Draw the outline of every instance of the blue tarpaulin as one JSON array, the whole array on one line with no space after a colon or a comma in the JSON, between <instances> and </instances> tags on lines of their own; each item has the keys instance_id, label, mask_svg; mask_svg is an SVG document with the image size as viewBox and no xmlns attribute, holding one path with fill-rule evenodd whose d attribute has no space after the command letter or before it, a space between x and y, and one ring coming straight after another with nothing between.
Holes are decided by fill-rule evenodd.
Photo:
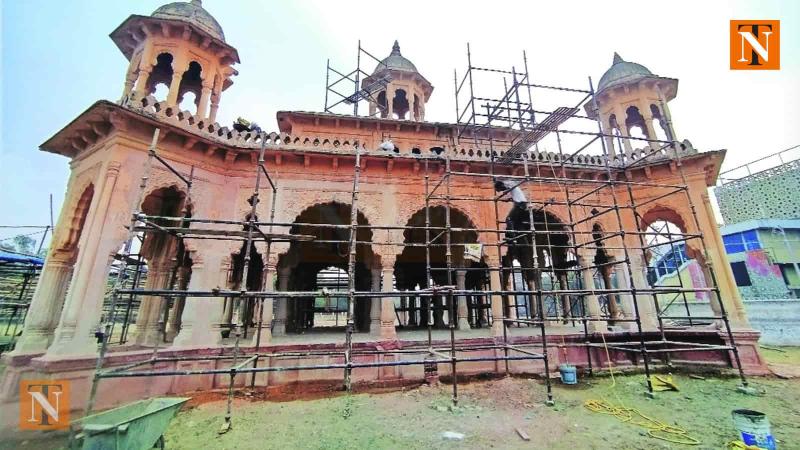
<instances>
[{"instance_id":1,"label":"blue tarpaulin","mask_svg":"<svg viewBox=\"0 0 800 450\"><path fill-rule=\"evenodd\" d=\"M9 252L0 250L0 263L15 263L32 264L36 266L42 266L44 262L44 259L39 257Z\"/></svg>"}]
</instances>

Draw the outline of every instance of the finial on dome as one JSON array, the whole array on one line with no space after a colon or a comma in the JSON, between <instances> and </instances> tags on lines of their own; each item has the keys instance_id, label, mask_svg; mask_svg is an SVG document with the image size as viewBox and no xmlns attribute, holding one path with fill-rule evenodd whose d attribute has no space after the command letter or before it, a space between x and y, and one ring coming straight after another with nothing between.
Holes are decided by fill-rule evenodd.
<instances>
[{"instance_id":1,"label":"finial on dome","mask_svg":"<svg viewBox=\"0 0 800 450\"><path fill-rule=\"evenodd\" d=\"M617 52L614 52L613 62L612 65L615 64L622 62L625 62Z\"/></svg>"},{"instance_id":2,"label":"finial on dome","mask_svg":"<svg viewBox=\"0 0 800 450\"><path fill-rule=\"evenodd\" d=\"M398 40L395 40L393 45L391 55L401 55L400 48Z\"/></svg>"}]
</instances>

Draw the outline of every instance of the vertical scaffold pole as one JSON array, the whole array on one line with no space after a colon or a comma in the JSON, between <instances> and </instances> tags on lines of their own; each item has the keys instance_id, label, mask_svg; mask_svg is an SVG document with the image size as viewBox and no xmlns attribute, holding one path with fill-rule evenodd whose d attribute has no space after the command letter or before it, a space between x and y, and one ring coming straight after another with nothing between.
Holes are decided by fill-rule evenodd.
<instances>
[{"instance_id":1,"label":"vertical scaffold pole","mask_svg":"<svg viewBox=\"0 0 800 450\"><path fill-rule=\"evenodd\" d=\"M348 266L348 304L345 334L345 360L344 387L349 392L351 391L352 359L352 336L354 329L355 287L355 273L357 242L358 199L361 167L360 168L361 156L361 147L358 143L355 149L354 178L352 192L351 207Z\"/></svg>"}]
</instances>

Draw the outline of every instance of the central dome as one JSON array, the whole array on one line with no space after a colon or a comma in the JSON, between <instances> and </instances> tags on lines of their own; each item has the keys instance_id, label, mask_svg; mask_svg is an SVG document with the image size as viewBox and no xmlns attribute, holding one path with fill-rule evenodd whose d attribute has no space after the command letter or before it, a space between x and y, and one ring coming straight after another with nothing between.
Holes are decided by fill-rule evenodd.
<instances>
[{"instance_id":1,"label":"central dome","mask_svg":"<svg viewBox=\"0 0 800 450\"><path fill-rule=\"evenodd\" d=\"M176 20L186 22L197 27L211 36L224 42L225 40L224 34L221 26L212 15L202 8L202 0L192 0L189 2L176 2L163 5L153 12L152 17L171 20Z\"/></svg>"},{"instance_id":2,"label":"central dome","mask_svg":"<svg viewBox=\"0 0 800 450\"><path fill-rule=\"evenodd\" d=\"M413 63L401 54L399 44L397 40L395 40L392 50L389 56L382 60L380 64L373 70L373 75L385 69L395 70L418 73L417 69Z\"/></svg>"},{"instance_id":3,"label":"central dome","mask_svg":"<svg viewBox=\"0 0 800 450\"><path fill-rule=\"evenodd\" d=\"M638 80L647 77L652 77L653 75L651 71L641 64L625 61L621 58L619 54L615 52L612 65L603 75L600 79L597 90L602 91L605 89L616 85Z\"/></svg>"}]
</instances>

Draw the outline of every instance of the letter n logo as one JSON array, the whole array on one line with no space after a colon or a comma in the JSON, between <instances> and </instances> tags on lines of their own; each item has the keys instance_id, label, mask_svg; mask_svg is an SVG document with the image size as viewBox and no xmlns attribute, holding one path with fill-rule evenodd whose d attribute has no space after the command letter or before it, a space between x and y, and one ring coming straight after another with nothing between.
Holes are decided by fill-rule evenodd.
<instances>
[{"instance_id":1,"label":"letter n logo","mask_svg":"<svg viewBox=\"0 0 800 450\"><path fill-rule=\"evenodd\" d=\"M65 380L23 380L20 384L20 400L19 425L21 429L32 430L46 430L67 428L70 422L69 418L70 408L69 404L70 398L70 382Z\"/></svg>"},{"instance_id":2,"label":"letter n logo","mask_svg":"<svg viewBox=\"0 0 800 450\"><path fill-rule=\"evenodd\" d=\"M730 70L780 70L780 20L730 20Z\"/></svg>"}]
</instances>

